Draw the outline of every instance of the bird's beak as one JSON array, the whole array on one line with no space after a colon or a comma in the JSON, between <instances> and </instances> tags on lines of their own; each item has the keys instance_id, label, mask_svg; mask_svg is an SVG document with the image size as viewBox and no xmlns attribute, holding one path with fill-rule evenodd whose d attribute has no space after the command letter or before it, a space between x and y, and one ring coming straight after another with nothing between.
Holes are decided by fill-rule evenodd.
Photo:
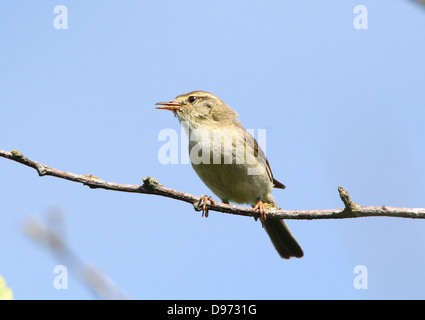
<instances>
[{"instance_id":1,"label":"bird's beak","mask_svg":"<svg viewBox=\"0 0 425 320\"><path fill-rule=\"evenodd\" d=\"M163 107L158 107L155 109L159 109L175 111L181 110L180 109L182 105L180 103L172 102L159 102L155 104L158 105L163 105Z\"/></svg>"}]
</instances>

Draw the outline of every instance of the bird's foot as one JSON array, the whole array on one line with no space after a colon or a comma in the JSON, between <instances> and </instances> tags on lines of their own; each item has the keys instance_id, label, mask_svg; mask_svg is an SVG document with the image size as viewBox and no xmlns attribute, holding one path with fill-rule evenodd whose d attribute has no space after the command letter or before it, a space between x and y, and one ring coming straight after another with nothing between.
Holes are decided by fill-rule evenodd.
<instances>
[{"instance_id":1,"label":"bird's foot","mask_svg":"<svg viewBox=\"0 0 425 320\"><path fill-rule=\"evenodd\" d=\"M276 204L272 202L270 203L266 202L262 202L260 198L255 206L253 211L257 211L258 210L259 215L257 216L253 216L256 222L259 216L261 221L263 224L267 217L266 214L266 210L273 210L280 209Z\"/></svg>"},{"instance_id":2,"label":"bird's foot","mask_svg":"<svg viewBox=\"0 0 425 320\"><path fill-rule=\"evenodd\" d=\"M212 206L213 205L215 204L215 201L210 197L203 195L202 195L197 205L197 209L198 211L202 211L202 217L204 217L204 215L207 219L209 210L207 206L208 200Z\"/></svg>"},{"instance_id":3,"label":"bird's foot","mask_svg":"<svg viewBox=\"0 0 425 320\"><path fill-rule=\"evenodd\" d=\"M256 211L258 210L260 220L262 224L263 224L266 219L266 215L264 205L260 198L254 208L254 211ZM258 217L256 215L254 218L256 222L258 218Z\"/></svg>"}]
</instances>

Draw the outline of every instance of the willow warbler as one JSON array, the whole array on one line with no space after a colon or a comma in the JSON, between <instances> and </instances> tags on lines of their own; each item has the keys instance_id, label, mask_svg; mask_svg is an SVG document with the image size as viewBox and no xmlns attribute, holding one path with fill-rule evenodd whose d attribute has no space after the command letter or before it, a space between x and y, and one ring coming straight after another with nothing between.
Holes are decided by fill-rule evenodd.
<instances>
[{"instance_id":1,"label":"willow warbler","mask_svg":"<svg viewBox=\"0 0 425 320\"><path fill-rule=\"evenodd\" d=\"M243 127L238 119L238 114L215 95L204 91L194 91L189 93L180 95L170 102L161 102L157 103L159 109L171 110L184 127L189 138L189 152L192 166L206 186L225 203L249 204L259 211L263 225L273 244L281 257L286 259L303 256L303 251L282 219L265 219L264 207L263 203L276 204L271 192L273 187L282 189L286 188L283 184L274 179L267 158L255 139Z\"/></svg>"}]
</instances>

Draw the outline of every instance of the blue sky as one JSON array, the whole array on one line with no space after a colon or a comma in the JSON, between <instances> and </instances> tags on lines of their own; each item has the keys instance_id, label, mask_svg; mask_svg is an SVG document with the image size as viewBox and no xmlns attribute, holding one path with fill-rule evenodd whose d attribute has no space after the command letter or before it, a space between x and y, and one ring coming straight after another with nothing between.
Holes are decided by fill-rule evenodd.
<instances>
[{"instance_id":1,"label":"blue sky","mask_svg":"<svg viewBox=\"0 0 425 320\"><path fill-rule=\"evenodd\" d=\"M287 190L275 190L273 194L280 207L287 209L328 209L342 207L336 187L342 185L359 205L425 207L425 128L425 11L411 1L323 1L178 1L7 1L0 2L1 61L0 150L20 150L27 157L61 170L83 174L92 174L105 180L140 185L144 176L152 176L165 186L196 195L211 194L188 164L163 165L158 161L159 131L169 128L180 132L178 121L169 113L155 109L154 104L193 90L205 90L214 93L239 113L245 128L267 130L267 157L276 178L287 186ZM366 299L425 298L425 221L389 218L371 218L312 221L287 221L304 250L305 258L286 261L279 259L261 225L253 219L212 212L206 220L188 204L160 197L90 189L78 184L50 177L39 177L35 171L6 159L0 159L0 272L17 299L90 299L95 296L70 273L68 290L56 290L53 285L55 266L62 263L22 233L22 224L30 215L44 220L49 209L56 206L65 214L67 243L79 257L102 270L134 299ZM68 8L68 30L54 29L54 7L60 4ZM368 30L355 30L353 8L364 4L368 11ZM368 272L368 290L354 288L354 267L364 265Z\"/></svg>"}]
</instances>

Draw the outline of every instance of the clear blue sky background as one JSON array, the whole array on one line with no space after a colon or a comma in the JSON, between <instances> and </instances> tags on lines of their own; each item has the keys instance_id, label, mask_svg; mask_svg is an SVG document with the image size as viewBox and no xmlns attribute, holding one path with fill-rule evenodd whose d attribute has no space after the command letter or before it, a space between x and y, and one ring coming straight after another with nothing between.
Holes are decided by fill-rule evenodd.
<instances>
[{"instance_id":1,"label":"clear blue sky background","mask_svg":"<svg viewBox=\"0 0 425 320\"><path fill-rule=\"evenodd\" d=\"M169 112L156 110L153 105L194 89L214 92L238 112L245 128L267 129L267 154L276 178L287 185L287 190L275 190L274 195L280 207L287 209L328 209L341 207L337 189L339 184L349 191L354 201L362 205L384 205L406 207L425 207L425 10L411 1L181 1L4 1L0 2L0 125L0 150L17 149L30 158L61 170L97 176L105 180L140 185L144 176L152 176L168 187L198 195L211 194L188 164L160 165L157 156L161 144L157 136L164 127L180 130L178 122ZM67 291L53 288L53 268L61 262L22 233L22 224L29 215L44 219L49 208L57 206L65 213L67 242L82 259L100 268L134 299L352 299L425 298L425 221L394 218L367 218L343 220L287 221L304 250L305 258L285 262L279 258L259 222L249 218L212 212L207 220L185 203L160 197L90 189L78 184L50 177L38 177L34 169L0 158L0 272L17 299L90 299L94 297L84 284L70 276ZM55 30L53 8L59 3L68 7L68 30ZM360 3L368 8L368 30L355 30L353 8ZM358 290L353 287L354 267L362 264L368 269L368 290Z\"/></svg>"}]
</instances>

